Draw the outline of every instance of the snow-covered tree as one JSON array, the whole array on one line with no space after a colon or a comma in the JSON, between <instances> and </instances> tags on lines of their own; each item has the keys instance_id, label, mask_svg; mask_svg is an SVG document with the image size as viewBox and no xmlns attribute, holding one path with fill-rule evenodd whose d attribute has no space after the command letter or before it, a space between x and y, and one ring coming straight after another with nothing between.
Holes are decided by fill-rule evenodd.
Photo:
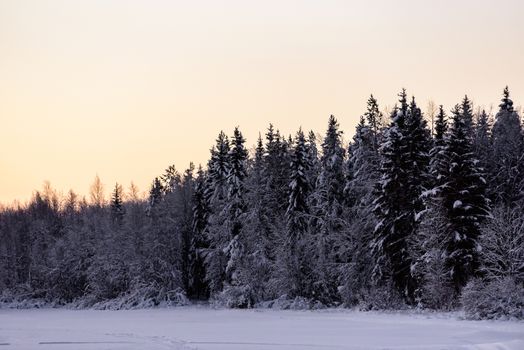
<instances>
[{"instance_id":1,"label":"snow-covered tree","mask_svg":"<svg viewBox=\"0 0 524 350\"><path fill-rule=\"evenodd\" d=\"M286 214L286 223L285 236L278 255L280 267L279 273L280 277L279 279L282 291L290 297L302 296L307 297L312 297L312 286L311 273L307 253L312 254L312 243L309 230L310 215L309 204L309 198L311 187L307 175L311 169L310 156L304 134L301 129L297 133L291 157L290 172L289 196Z\"/></svg>"},{"instance_id":2,"label":"snow-covered tree","mask_svg":"<svg viewBox=\"0 0 524 350\"><path fill-rule=\"evenodd\" d=\"M473 133L471 119L471 105L466 96L461 105L457 105L453 111L452 121L450 127L449 135L446 141L446 154L448 167L446 177L446 181L442 189L442 204L445 209L448 222L446 230L445 245L447 254L446 262L455 287L458 292L468 279L478 271L478 255L479 251L478 240L480 224L487 213L488 205L485 195L485 181L473 153L472 139Z\"/></svg>"},{"instance_id":3,"label":"snow-covered tree","mask_svg":"<svg viewBox=\"0 0 524 350\"><path fill-rule=\"evenodd\" d=\"M340 267L340 291L342 299L348 306L363 300L371 278L371 259L369 245L376 222L372 212L374 197L374 187L380 176L379 170L380 162L378 147L380 136L380 125L378 121L381 117L376 100L371 96L368 102L367 112L362 117L356 128L354 136L348 150L348 159L346 163L346 182L344 193L346 203L344 217L346 224L339 244L342 263Z\"/></svg>"},{"instance_id":4,"label":"snow-covered tree","mask_svg":"<svg viewBox=\"0 0 524 350\"><path fill-rule=\"evenodd\" d=\"M445 264L445 254L446 248L443 243L448 222L443 204L442 191L448 180L448 169L449 165L447 152L447 132L448 128L447 117L441 104L435 120L433 143L430 151L429 180L429 187L422 195L426 208L425 212L421 215L419 231L413 239L413 249L416 261L413 271L420 283L417 292L417 297L422 306L434 308L449 308L454 300L454 294L450 277Z\"/></svg>"},{"instance_id":5,"label":"snow-covered tree","mask_svg":"<svg viewBox=\"0 0 524 350\"><path fill-rule=\"evenodd\" d=\"M199 299L205 299L209 297L209 288L205 278L206 274L205 269L205 251L209 248L209 244L206 231L209 213L209 209L205 194L205 180L206 176L201 166L199 166L195 183L195 187L193 195L193 205L192 212L193 216L192 223L192 234L190 250L189 283L189 287L188 294Z\"/></svg>"},{"instance_id":6,"label":"snow-covered tree","mask_svg":"<svg viewBox=\"0 0 524 350\"><path fill-rule=\"evenodd\" d=\"M230 162L229 158L230 146L228 137L221 131L216 141L216 145L211 150L211 158L208 163L208 175L206 179L205 194L210 210L207 230L206 230L209 242L209 248L205 251L206 274L206 280L209 284L210 294L216 294L222 290L223 284L226 279L226 265L228 260L224 250L230 242L230 232L227 226L227 219L230 218L226 208L227 200L227 179L229 172Z\"/></svg>"},{"instance_id":7,"label":"snow-covered tree","mask_svg":"<svg viewBox=\"0 0 524 350\"><path fill-rule=\"evenodd\" d=\"M122 186L117 183L114 188L112 193L110 205L111 207L111 218L114 224L118 226L122 225L124 219L125 209L123 203L123 191Z\"/></svg>"},{"instance_id":8,"label":"snow-covered tree","mask_svg":"<svg viewBox=\"0 0 524 350\"><path fill-rule=\"evenodd\" d=\"M520 117L513 107L513 101L510 99L508 86L504 90L503 96L498 113L496 114L492 132L493 152L493 161L491 169L491 186L493 193L495 199L508 205L524 197L524 147Z\"/></svg>"},{"instance_id":9,"label":"snow-covered tree","mask_svg":"<svg viewBox=\"0 0 524 350\"><path fill-rule=\"evenodd\" d=\"M318 176L320 172L320 163L317 146L317 138L314 132L310 131L308 134L306 146L307 147L308 161L310 166L307 172L307 177L309 181L312 190L314 189L317 182Z\"/></svg>"},{"instance_id":10,"label":"snow-covered tree","mask_svg":"<svg viewBox=\"0 0 524 350\"><path fill-rule=\"evenodd\" d=\"M153 181L149 193L149 210L150 210L158 205L161 201L163 197L164 188L159 178L157 176Z\"/></svg>"},{"instance_id":11,"label":"snow-covered tree","mask_svg":"<svg viewBox=\"0 0 524 350\"><path fill-rule=\"evenodd\" d=\"M306 175L310 168L304 133L300 129L296 137L295 146L292 153L291 174L289 189L289 197L286 215L288 238L291 242L295 242L300 239L300 235L306 232L309 219L308 215L308 198L310 189L309 180Z\"/></svg>"},{"instance_id":12,"label":"snow-covered tree","mask_svg":"<svg viewBox=\"0 0 524 350\"><path fill-rule=\"evenodd\" d=\"M475 122L474 126L473 149L475 158L479 161L479 166L486 171L490 168L491 164L492 155L491 130L491 122L490 117L486 111L482 110L477 113Z\"/></svg>"},{"instance_id":13,"label":"snow-covered tree","mask_svg":"<svg viewBox=\"0 0 524 350\"><path fill-rule=\"evenodd\" d=\"M420 111L414 101L408 106L405 90L400 93L400 106L393 111L391 123L385 132L380 151L381 155L381 178L377 186L375 204L375 213L378 219L372 244L375 259L374 274L377 280L391 277L397 290L405 297L408 302L413 302L416 283L411 271L413 260L409 245L417 231L417 218L424 208L421 196L427 184L427 176L429 141L429 131Z\"/></svg>"},{"instance_id":14,"label":"snow-covered tree","mask_svg":"<svg viewBox=\"0 0 524 350\"><path fill-rule=\"evenodd\" d=\"M446 147L446 138L448 126L447 122L447 118L442 105L440 105L438 114L437 114L434 128L435 132L433 140L433 145L430 151L430 186L431 192L428 196L434 196L438 194L446 180L447 170Z\"/></svg>"},{"instance_id":15,"label":"snow-covered tree","mask_svg":"<svg viewBox=\"0 0 524 350\"><path fill-rule=\"evenodd\" d=\"M364 115L368 126L370 128L370 132L372 139L372 146L374 150L378 150L379 145L379 141L380 129L382 128L384 121L383 113L380 111L379 107L378 102L374 96L371 94L367 102L367 109Z\"/></svg>"},{"instance_id":16,"label":"snow-covered tree","mask_svg":"<svg viewBox=\"0 0 524 350\"><path fill-rule=\"evenodd\" d=\"M226 220L229 231L229 241L225 249L229 259L226 268L227 278L233 285L241 283L235 273L239 264L242 264L243 254L244 253L243 240L240 236L243 224L242 222L243 216L246 210L245 197L245 179L247 175L247 161L248 153L244 145L245 140L238 128L235 128L231 143L231 149L229 153L229 165L227 177L227 201L226 208L228 216Z\"/></svg>"},{"instance_id":17,"label":"snow-covered tree","mask_svg":"<svg viewBox=\"0 0 524 350\"><path fill-rule=\"evenodd\" d=\"M494 209L492 213L481 227L480 243L482 247L480 254L480 258L482 265L481 270L485 278L492 280L494 279L511 278L524 289L524 208L517 206L510 208L500 206Z\"/></svg>"},{"instance_id":18,"label":"snow-covered tree","mask_svg":"<svg viewBox=\"0 0 524 350\"><path fill-rule=\"evenodd\" d=\"M339 123L332 114L328 121L328 128L322 144L322 154L320 160L321 167L313 196L313 221L314 239L317 245L316 252L315 269L314 273L316 277L315 290L315 297L322 302L329 303L338 300L337 283L338 272L335 266L339 259L335 247L335 243L343 227L341 218L343 209L343 196L345 184L344 167L345 150L342 145L342 133L339 129Z\"/></svg>"}]
</instances>

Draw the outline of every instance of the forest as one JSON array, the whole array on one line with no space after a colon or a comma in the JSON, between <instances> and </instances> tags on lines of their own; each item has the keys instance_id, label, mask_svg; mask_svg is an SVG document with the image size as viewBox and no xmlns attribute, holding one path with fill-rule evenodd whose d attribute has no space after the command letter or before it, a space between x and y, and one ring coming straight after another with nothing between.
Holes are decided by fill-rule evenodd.
<instances>
[{"instance_id":1,"label":"forest","mask_svg":"<svg viewBox=\"0 0 524 350\"><path fill-rule=\"evenodd\" d=\"M147 196L141 196L135 185L126 190L118 183L106 195L102 182L97 176L87 198L72 192L60 196L48 183L27 202L0 207L0 304L20 307L55 306L120 309L180 305L201 301L228 308L256 308L311 309L329 307L354 307L364 310L408 309L463 310L468 318L524 318L524 124L505 87L499 107L492 113L475 107L467 96L449 111L441 105L431 117L403 89L394 108L385 115L371 94L349 145L345 145L337 119L330 115L324 136L299 129L294 136L283 135L271 124L249 151L239 127L230 136L221 131L211 149L208 165L189 168L180 173L173 165L153 180Z\"/></svg>"}]
</instances>

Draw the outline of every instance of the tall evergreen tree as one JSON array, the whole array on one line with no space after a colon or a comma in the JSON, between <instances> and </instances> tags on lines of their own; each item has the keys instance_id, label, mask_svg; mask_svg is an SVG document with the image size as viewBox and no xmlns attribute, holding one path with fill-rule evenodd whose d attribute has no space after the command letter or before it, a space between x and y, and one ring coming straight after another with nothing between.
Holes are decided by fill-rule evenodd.
<instances>
[{"instance_id":1,"label":"tall evergreen tree","mask_svg":"<svg viewBox=\"0 0 524 350\"><path fill-rule=\"evenodd\" d=\"M216 145L211 149L211 158L208 163L208 174L205 189L206 200L209 205L210 210L208 222L208 226L206 231L209 242L209 248L205 251L206 274L206 281L208 282L211 294L215 295L222 290L224 281L226 280L226 271L227 257L224 251L231 239L229 230L227 226L227 220L229 216L226 208L228 192L227 191L227 178L229 173L230 161L230 146L228 137L222 132L220 132L216 141Z\"/></svg>"},{"instance_id":2,"label":"tall evergreen tree","mask_svg":"<svg viewBox=\"0 0 524 350\"><path fill-rule=\"evenodd\" d=\"M199 166L195 183L195 187L193 195L193 206L192 211L193 215L192 226L192 234L190 250L190 260L189 289L188 294L198 299L205 299L209 297L209 287L205 278L206 274L205 269L205 252L209 247L208 239L205 231L207 227L209 213L209 209L205 194L205 174L201 166Z\"/></svg>"},{"instance_id":3,"label":"tall evergreen tree","mask_svg":"<svg viewBox=\"0 0 524 350\"><path fill-rule=\"evenodd\" d=\"M367 110L364 115L368 126L371 132L370 134L372 138L372 145L374 150L378 150L379 140L378 141L379 132L383 122L383 115L379 108L378 101L371 94L367 102Z\"/></svg>"},{"instance_id":4,"label":"tall evergreen tree","mask_svg":"<svg viewBox=\"0 0 524 350\"><path fill-rule=\"evenodd\" d=\"M430 156L430 189L432 190L430 196L435 196L437 192L439 192L446 179L445 178L447 172L446 147L446 137L448 126L445 112L442 105L440 105L438 115L437 113L434 129L435 132L433 140L433 145L429 154Z\"/></svg>"},{"instance_id":5,"label":"tall evergreen tree","mask_svg":"<svg viewBox=\"0 0 524 350\"><path fill-rule=\"evenodd\" d=\"M149 196L149 210L150 210L158 205L161 201L163 196L164 188L159 178L157 176L153 181L153 182L150 189Z\"/></svg>"},{"instance_id":6,"label":"tall evergreen tree","mask_svg":"<svg viewBox=\"0 0 524 350\"><path fill-rule=\"evenodd\" d=\"M478 113L477 112L474 128L473 149L475 158L479 161L480 167L486 171L491 167L492 152L491 133L491 124L490 117L487 112L483 110Z\"/></svg>"},{"instance_id":7,"label":"tall evergreen tree","mask_svg":"<svg viewBox=\"0 0 524 350\"><path fill-rule=\"evenodd\" d=\"M379 116L378 102L372 96L368 101L367 112L361 118L356 128L354 137L348 149L348 159L346 163L346 183L344 191L346 205L345 208L344 219L346 223L344 233L339 244L341 251L342 261L340 275L341 293L342 299L346 305L352 305L363 299L365 291L369 284L371 272L370 267L371 259L368 248L376 222L372 211L374 198L373 193L374 187L380 176L379 170L380 160L378 149L379 134L380 130L377 120Z\"/></svg>"},{"instance_id":8,"label":"tall evergreen tree","mask_svg":"<svg viewBox=\"0 0 524 350\"><path fill-rule=\"evenodd\" d=\"M242 221L242 242L244 254L242 263L237 271L241 285L237 291L240 298L236 299L237 306L246 307L275 296L275 288L270 288L275 256L275 252L277 245L275 241L274 228L275 223L269 219L272 208L267 205L265 167L265 149L260 134L256 146L254 158L247 170L248 174L245 180L245 201L248 205Z\"/></svg>"},{"instance_id":9,"label":"tall evergreen tree","mask_svg":"<svg viewBox=\"0 0 524 350\"><path fill-rule=\"evenodd\" d=\"M407 103L405 89L400 94L400 106L393 111L391 123L385 132L384 139L381 146L381 179L376 187L375 213L379 221L375 228L374 239L372 244L375 260L374 275L379 280L390 275L398 291L405 297L408 302L413 302L416 285L416 281L411 272L413 258L410 253L410 243L413 239L417 231L417 217L424 207L420 196L424 192L428 161L429 132L420 112L413 100L410 107Z\"/></svg>"},{"instance_id":10,"label":"tall evergreen tree","mask_svg":"<svg viewBox=\"0 0 524 350\"><path fill-rule=\"evenodd\" d=\"M312 131L308 132L307 145L306 143L307 148L308 162L310 166L307 172L307 178L309 179L311 190L314 190L320 171L320 163L317 146L317 138L314 132Z\"/></svg>"},{"instance_id":11,"label":"tall evergreen tree","mask_svg":"<svg viewBox=\"0 0 524 350\"><path fill-rule=\"evenodd\" d=\"M311 167L309 161L310 159L304 134L301 129L297 133L295 140L295 144L292 152L290 168L289 198L286 213L286 231L284 244L281 245L280 257L283 262L281 266L285 271L279 271L284 280L284 290L291 297L301 296L312 297L312 284L307 257L308 253L311 253L311 240L309 236L309 206L308 199L311 189L307 175Z\"/></svg>"},{"instance_id":12,"label":"tall evergreen tree","mask_svg":"<svg viewBox=\"0 0 524 350\"><path fill-rule=\"evenodd\" d=\"M289 168L289 156L287 153L287 141L281 137L280 132L274 128L270 123L266 136L266 143L265 166L264 171L266 179L266 185L267 195L266 204L273 208L272 216L280 216L285 214L288 191L287 185Z\"/></svg>"},{"instance_id":13,"label":"tall evergreen tree","mask_svg":"<svg viewBox=\"0 0 524 350\"><path fill-rule=\"evenodd\" d=\"M328 303L336 301L338 297L336 288L337 270L334 266L339 259L335 244L343 227L341 218L343 207L343 193L345 184L344 167L345 150L342 145L342 133L339 129L339 123L332 114L329 119L327 132L322 144L322 155L320 160L321 168L313 196L314 223L317 246L317 257L315 269L316 280L316 297L323 302Z\"/></svg>"},{"instance_id":14,"label":"tall evergreen tree","mask_svg":"<svg viewBox=\"0 0 524 350\"><path fill-rule=\"evenodd\" d=\"M292 243L300 239L300 235L306 231L309 218L304 215L308 213L308 198L310 189L309 180L306 175L310 167L304 134L301 129L297 133L295 144L292 155L291 170L291 175L289 189L289 197L286 215L288 238Z\"/></svg>"},{"instance_id":15,"label":"tall evergreen tree","mask_svg":"<svg viewBox=\"0 0 524 350\"><path fill-rule=\"evenodd\" d=\"M122 186L116 183L114 189L112 193L111 202L111 218L114 224L120 227L123 223L125 211L123 204L123 193Z\"/></svg>"},{"instance_id":16,"label":"tall evergreen tree","mask_svg":"<svg viewBox=\"0 0 524 350\"><path fill-rule=\"evenodd\" d=\"M510 99L508 86L506 87L503 94L503 98L499 106L499 110L495 117L495 121L492 132L493 152L493 166L491 169L492 187L494 198L497 202L501 202L508 206L520 199L524 196L524 146L522 136L522 127L519 115L513 108L513 101Z\"/></svg>"},{"instance_id":17,"label":"tall evergreen tree","mask_svg":"<svg viewBox=\"0 0 524 350\"><path fill-rule=\"evenodd\" d=\"M228 216L229 238L229 242L226 248L229 260L227 264L226 271L228 278L231 283L240 283L237 279L235 271L242 262L244 249L241 234L243 222L242 224L243 215L246 211L245 196L245 179L247 175L247 161L248 153L244 145L245 140L238 128L235 128L231 144L231 149L229 153L229 169L227 177L228 194L226 207L228 212Z\"/></svg>"},{"instance_id":18,"label":"tall evergreen tree","mask_svg":"<svg viewBox=\"0 0 524 350\"><path fill-rule=\"evenodd\" d=\"M163 191L166 193L170 193L174 192L176 188L182 181L182 179L179 173L174 165L170 165L165 171L163 175L160 178L162 185Z\"/></svg>"},{"instance_id":19,"label":"tall evergreen tree","mask_svg":"<svg viewBox=\"0 0 524 350\"><path fill-rule=\"evenodd\" d=\"M487 213L487 201L485 197L485 182L473 154L472 137L473 133L470 114L471 108L469 100L465 97L461 105L454 108L449 135L446 144L446 154L448 167L446 177L446 181L442 188L442 198L448 223L445 237L446 261L455 288L458 292L469 278L477 272L478 266L478 256L479 248L477 244L481 222Z\"/></svg>"}]
</instances>

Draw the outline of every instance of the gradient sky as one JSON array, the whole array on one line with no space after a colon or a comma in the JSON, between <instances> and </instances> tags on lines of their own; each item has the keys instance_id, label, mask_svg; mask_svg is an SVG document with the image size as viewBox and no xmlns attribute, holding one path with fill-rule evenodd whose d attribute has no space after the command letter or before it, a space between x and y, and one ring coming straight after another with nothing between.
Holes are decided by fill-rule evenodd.
<instances>
[{"instance_id":1,"label":"gradient sky","mask_svg":"<svg viewBox=\"0 0 524 350\"><path fill-rule=\"evenodd\" d=\"M254 144L259 131L264 132L270 121L286 134L295 132L299 126L323 133L330 113L337 116L348 141L371 92L383 107L392 106L401 87L416 95L423 111L429 100L444 104L447 111L467 93L478 106L497 105L504 85L509 84L516 105L524 104L524 0L349 1L247 1L195 1L124 0L48 1L0 0L0 203L26 199L47 180L57 189L64 192L71 188L84 195L97 173L110 191L116 180L126 186L133 180L143 190L171 163L181 171L192 161L205 164L217 133L223 128L229 135L237 124L245 134L249 146Z\"/></svg>"}]
</instances>

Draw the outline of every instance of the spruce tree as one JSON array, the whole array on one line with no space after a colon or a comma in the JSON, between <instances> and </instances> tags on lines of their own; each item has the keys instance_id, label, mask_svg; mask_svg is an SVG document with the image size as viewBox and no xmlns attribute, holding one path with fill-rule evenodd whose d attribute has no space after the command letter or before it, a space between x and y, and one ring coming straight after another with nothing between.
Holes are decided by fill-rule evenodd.
<instances>
[{"instance_id":1,"label":"spruce tree","mask_svg":"<svg viewBox=\"0 0 524 350\"><path fill-rule=\"evenodd\" d=\"M522 127L519 115L513 108L513 101L510 99L508 86L506 87L503 94L503 98L499 106L499 110L495 117L495 121L492 132L493 154L493 166L491 169L491 177L492 181L491 186L493 192L493 196L496 201L508 206L524 197L524 146L522 136Z\"/></svg>"},{"instance_id":2,"label":"spruce tree","mask_svg":"<svg viewBox=\"0 0 524 350\"><path fill-rule=\"evenodd\" d=\"M239 264L242 264L243 254L243 244L241 234L243 222L242 224L243 215L246 211L245 196L245 179L247 175L247 161L248 153L244 145L245 140L238 128L235 128L231 143L231 149L229 153L229 165L227 177L227 183L228 191L226 208L228 213L227 224L229 231L229 242L225 249L228 254L228 261L226 271L230 283L241 283L235 273Z\"/></svg>"},{"instance_id":3,"label":"spruce tree","mask_svg":"<svg viewBox=\"0 0 524 350\"><path fill-rule=\"evenodd\" d=\"M343 207L343 192L345 183L344 164L345 150L342 145L342 133L339 129L339 123L332 114L329 119L327 132L322 144L322 155L320 160L321 168L313 196L314 214L314 219L313 223L315 232L317 245L315 273L317 281L315 285L316 293L316 298L325 303L331 303L337 300L338 294L336 287L337 272L334 266L339 259L335 245L343 226L341 218Z\"/></svg>"},{"instance_id":4,"label":"spruce tree","mask_svg":"<svg viewBox=\"0 0 524 350\"><path fill-rule=\"evenodd\" d=\"M237 272L242 285L241 296L245 297L243 306L249 306L272 297L276 297L275 288L271 288L270 279L272 275L277 246L275 236L273 232L274 222L268 218L272 209L265 204L266 197L266 179L264 175L265 161L265 149L260 134L256 146L254 157L247 169L247 176L245 180L245 194L246 210L242 222L242 241L244 252L243 260Z\"/></svg>"},{"instance_id":5,"label":"spruce tree","mask_svg":"<svg viewBox=\"0 0 524 350\"><path fill-rule=\"evenodd\" d=\"M379 108L378 101L371 94L367 102L367 110L364 115L368 126L370 129L370 134L372 137L372 145L374 150L378 150L378 146L379 142L378 137L380 134L379 132L383 122L383 115Z\"/></svg>"},{"instance_id":6,"label":"spruce tree","mask_svg":"<svg viewBox=\"0 0 524 350\"><path fill-rule=\"evenodd\" d=\"M226 271L227 257L224 251L231 239L229 229L227 226L227 220L229 216L226 208L227 200L227 180L230 164L230 146L228 137L222 132L220 132L216 141L216 145L211 149L211 158L208 163L208 175L206 179L205 190L206 200L209 206L209 215L208 224L206 232L209 240L209 248L205 251L206 274L206 281L208 282L211 294L217 294L222 290L224 281L226 280Z\"/></svg>"},{"instance_id":7,"label":"spruce tree","mask_svg":"<svg viewBox=\"0 0 524 350\"><path fill-rule=\"evenodd\" d=\"M165 171L163 175L160 178L162 184L163 190L166 193L170 193L174 192L176 188L182 181L181 177L176 168L174 165L170 165Z\"/></svg>"},{"instance_id":8,"label":"spruce tree","mask_svg":"<svg viewBox=\"0 0 524 350\"><path fill-rule=\"evenodd\" d=\"M306 146L307 148L308 162L310 166L307 172L307 177L309 180L311 190L314 190L320 171L320 163L317 146L317 138L314 132L310 131L308 134L307 142Z\"/></svg>"},{"instance_id":9,"label":"spruce tree","mask_svg":"<svg viewBox=\"0 0 524 350\"><path fill-rule=\"evenodd\" d=\"M123 222L125 211L123 204L123 195L122 186L116 183L114 189L112 193L111 202L111 218L114 224L121 226Z\"/></svg>"},{"instance_id":10,"label":"spruce tree","mask_svg":"<svg viewBox=\"0 0 524 350\"><path fill-rule=\"evenodd\" d=\"M375 258L374 273L375 279L379 281L390 276L397 290L403 295L407 302L413 302L416 285L416 281L412 273L413 256L411 256L410 243L414 238L417 232L417 217L424 208L421 196L427 185L428 150L429 146L429 131L420 111L414 101L408 106L405 90L400 93L400 106L393 111L391 123L385 132L384 138L381 145L381 178L376 187L375 211L378 221L376 226L372 245Z\"/></svg>"},{"instance_id":11,"label":"spruce tree","mask_svg":"<svg viewBox=\"0 0 524 350\"><path fill-rule=\"evenodd\" d=\"M436 196L444 182L447 170L446 151L446 137L448 126L445 112L442 105L440 105L438 114L437 114L434 128L435 132L433 140L433 145L429 154L430 156L430 186L431 192L430 196Z\"/></svg>"},{"instance_id":12,"label":"spruce tree","mask_svg":"<svg viewBox=\"0 0 524 350\"><path fill-rule=\"evenodd\" d=\"M192 235L190 248L189 287L188 295L198 299L207 299L209 296L209 287L205 278L205 252L209 247L208 239L206 234L207 222L209 214L208 204L205 195L205 174L201 166L199 166L195 183L195 188L193 194L193 206L192 211L193 215L192 226Z\"/></svg>"},{"instance_id":13,"label":"spruce tree","mask_svg":"<svg viewBox=\"0 0 524 350\"><path fill-rule=\"evenodd\" d=\"M492 159L491 125L490 116L483 110L478 113L477 112L474 128L473 149L475 158L479 161L479 165L484 171L488 171L492 165L491 159Z\"/></svg>"},{"instance_id":14,"label":"spruce tree","mask_svg":"<svg viewBox=\"0 0 524 350\"><path fill-rule=\"evenodd\" d=\"M447 219L443 205L442 192L447 182L448 170L448 160L446 150L448 125L447 117L441 104L435 119L432 147L429 153L430 157L428 189L422 195L426 208L425 212L421 216L419 230L413 241L413 249L416 260L413 272L420 283L417 295L419 302L423 305L436 308L446 308L453 295L450 285L451 281L444 265L445 248L443 243L447 226Z\"/></svg>"},{"instance_id":15,"label":"spruce tree","mask_svg":"<svg viewBox=\"0 0 524 350\"><path fill-rule=\"evenodd\" d=\"M372 211L374 198L373 193L374 185L379 179L379 164L380 160L378 151L379 129L375 124L378 105L374 98L369 98L368 103L368 109L365 115L361 117L360 121L356 128L354 137L348 149L348 159L346 163L346 183L344 191L345 205L344 219L346 223L344 233L341 237L340 247L342 260L340 275L341 286L340 290L343 302L347 305L353 305L364 298L365 289L369 287L371 258L369 252L369 243L372 238L373 229L376 224Z\"/></svg>"},{"instance_id":16,"label":"spruce tree","mask_svg":"<svg viewBox=\"0 0 524 350\"><path fill-rule=\"evenodd\" d=\"M442 187L442 202L448 222L444 241L446 252L446 263L456 291L458 292L465 284L478 270L478 259L479 247L477 243L480 228L480 224L487 213L487 201L485 197L485 182L473 153L472 137L473 133L471 121L471 105L466 96L461 105L457 105L453 111L452 122L450 127L449 136L446 141L447 174L445 183Z\"/></svg>"},{"instance_id":17,"label":"spruce tree","mask_svg":"<svg viewBox=\"0 0 524 350\"><path fill-rule=\"evenodd\" d=\"M306 175L310 167L304 134L301 129L297 133L295 144L292 155L288 205L286 212L286 217L288 237L290 243L295 242L300 239L300 237L306 230L309 219L306 215L308 212L308 198L310 189L309 180Z\"/></svg>"},{"instance_id":18,"label":"spruce tree","mask_svg":"<svg viewBox=\"0 0 524 350\"><path fill-rule=\"evenodd\" d=\"M160 203L161 200L163 195L164 188L159 178L157 176L153 181L149 194L149 203L150 207L153 207Z\"/></svg>"},{"instance_id":19,"label":"spruce tree","mask_svg":"<svg viewBox=\"0 0 524 350\"><path fill-rule=\"evenodd\" d=\"M286 224L285 239L282 245L279 256L282 262L280 267L285 271L279 271L281 283L285 292L291 297L301 296L308 297L312 297L312 282L310 278L310 270L308 267L307 254L311 252L311 240L309 236L309 205L308 201L311 188L307 175L311 166L309 162L310 158L304 134L301 129L297 133L291 157L290 170L289 196L286 214Z\"/></svg>"},{"instance_id":20,"label":"spruce tree","mask_svg":"<svg viewBox=\"0 0 524 350\"><path fill-rule=\"evenodd\" d=\"M276 217L285 214L287 198L288 192L287 183L289 175L289 155L287 151L287 141L281 137L280 132L274 128L270 123L266 136L266 143L265 166L264 171L266 179L266 186L267 192L266 197L266 204L270 206L273 210L272 216Z\"/></svg>"}]
</instances>

